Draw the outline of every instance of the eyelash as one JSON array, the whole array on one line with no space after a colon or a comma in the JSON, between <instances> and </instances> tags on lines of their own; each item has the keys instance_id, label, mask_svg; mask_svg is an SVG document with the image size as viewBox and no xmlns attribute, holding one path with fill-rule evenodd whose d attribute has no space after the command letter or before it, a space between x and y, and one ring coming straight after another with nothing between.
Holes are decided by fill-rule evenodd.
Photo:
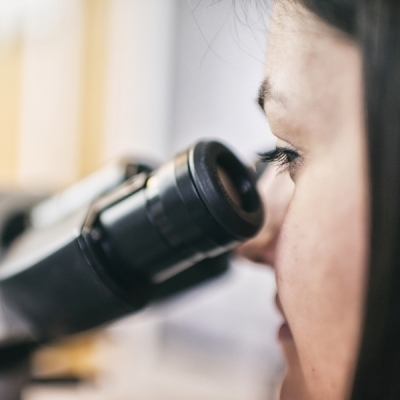
<instances>
[{"instance_id":1,"label":"eyelash","mask_svg":"<svg viewBox=\"0 0 400 400\"><path fill-rule=\"evenodd\" d=\"M291 148L285 147L278 147L273 150L265 153L260 153L259 156L261 162L272 163L277 165L281 172L289 170L291 174L298 168L301 163L301 157L297 151Z\"/></svg>"}]
</instances>

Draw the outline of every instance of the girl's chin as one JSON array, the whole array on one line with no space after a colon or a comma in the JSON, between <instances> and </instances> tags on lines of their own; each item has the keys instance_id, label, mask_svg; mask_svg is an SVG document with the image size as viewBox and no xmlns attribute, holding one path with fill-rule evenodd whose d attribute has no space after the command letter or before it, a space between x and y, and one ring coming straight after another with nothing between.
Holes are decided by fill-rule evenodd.
<instances>
[{"instance_id":1,"label":"girl's chin","mask_svg":"<svg viewBox=\"0 0 400 400\"><path fill-rule=\"evenodd\" d=\"M305 389L305 387L300 378L301 374L297 375L295 371L291 371L291 373L286 372L283 377L279 392L279 396L277 396L277 399L282 400L311 400L310 394Z\"/></svg>"}]
</instances>

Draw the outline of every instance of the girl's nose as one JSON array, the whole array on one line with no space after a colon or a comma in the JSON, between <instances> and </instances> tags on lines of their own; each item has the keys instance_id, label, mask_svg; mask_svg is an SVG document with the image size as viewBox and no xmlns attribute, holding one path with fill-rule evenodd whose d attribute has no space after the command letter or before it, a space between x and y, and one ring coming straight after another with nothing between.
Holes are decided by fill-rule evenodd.
<instances>
[{"instance_id":1,"label":"girl's nose","mask_svg":"<svg viewBox=\"0 0 400 400\"><path fill-rule=\"evenodd\" d=\"M274 267L276 256L276 250L281 226L288 207L293 194L294 184L287 172L280 172L278 167L274 165L269 165L261 177L258 184L259 191L263 201L266 213L265 222L259 233L253 238L239 247L237 250L237 254L249 259L254 262L268 265Z\"/></svg>"}]
</instances>

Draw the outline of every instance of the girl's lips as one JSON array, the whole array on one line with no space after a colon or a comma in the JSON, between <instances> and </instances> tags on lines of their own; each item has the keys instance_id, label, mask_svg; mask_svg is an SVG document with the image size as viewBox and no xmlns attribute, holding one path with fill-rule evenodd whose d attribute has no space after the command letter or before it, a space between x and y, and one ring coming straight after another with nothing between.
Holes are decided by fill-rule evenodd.
<instances>
[{"instance_id":1,"label":"girl's lips","mask_svg":"<svg viewBox=\"0 0 400 400\"><path fill-rule=\"evenodd\" d=\"M278 339L281 340L293 340L293 337L289 326L287 322L278 294L276 294L275 299L275 303L278 310L284 319L283 323L280 327L278 333Z\"/></svg>"}]
</instances>

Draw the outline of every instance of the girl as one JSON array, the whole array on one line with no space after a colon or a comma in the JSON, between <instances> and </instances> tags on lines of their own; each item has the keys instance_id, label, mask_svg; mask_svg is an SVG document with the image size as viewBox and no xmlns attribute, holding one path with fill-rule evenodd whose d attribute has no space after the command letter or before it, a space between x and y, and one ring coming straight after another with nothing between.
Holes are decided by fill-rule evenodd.
<instances>
[{"instance_id":1,"label":"girl","mask_svg":"<svg viewBox=\"0 0 400 400\"><path fill-rule=\"evenodd\" d=\"M273 8L264 82L261 87L259 103L267 115L272 131L277 138L277 149L262 156L277 165L278 172L269 171L262 184L266 200L268 217L263 230L256 238L242 247L241 252L253 260L274 266L277 280L277 306L283 317L279 338L288 365L280 393L281 400L313 400L366 399L400 399L400 253L400 111L400 2L396 0L276 0Z\"/></svg>"}]
</instances>

